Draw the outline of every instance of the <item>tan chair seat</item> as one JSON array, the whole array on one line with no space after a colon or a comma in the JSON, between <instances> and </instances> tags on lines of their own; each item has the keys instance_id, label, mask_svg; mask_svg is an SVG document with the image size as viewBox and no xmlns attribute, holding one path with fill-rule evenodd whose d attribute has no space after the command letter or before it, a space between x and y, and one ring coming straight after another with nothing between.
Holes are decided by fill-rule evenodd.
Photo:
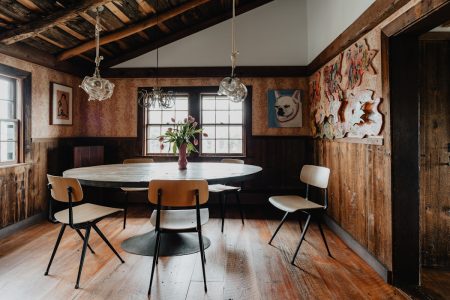
<instances>
[{"instance_id":1,"label":"tan chair seat","mask_svg":"<svg viewBox=\"0 0 450 300\"><path fill-rule=\"evenodd\" d=\"M298 210L317 209L324 208L324 206L318 204L296 195L285 195L283 196L273 196L269 198L269 202L281 210L288 212L294 212Z\"/></svg>"},{"instance_id":2,"label":"tan chair seat","mask_svg":"<svg viewBox=\"0 0 450 300\"><path fill-rule=\"evenodd\" d=\"M188 229L195 228L197 223L196 218L196 209L189 209L187 210L161 210L161 216L160 225L161 229L175 230ZM209 211L206 207L200 210L200 220L202 226L207 223L209 219ZM150 217L150 221L153 226L156 226L156 218L157 212L155 209Z\"/></svg>"},{"instance_id":3,"label":"tan chair seat","mask_svg":"<svg viewBox=\"0 0 450 300\"><path fill-rule=\"evenodd\" d=\"M123 209L103 206L98 205L89 203L84 204L73 207L73 223L76 224L92 221L99 218L112 214L116 212L123 211ZM60 222L65 224L69 224L69 209L65 209L56 213L54 216Z\"/></svg>"},{"instance_id":4,"label":"tan chair seat","mask_svg":"<svg viewBox=\"0 0 450 300\"><path fill-rule=\"evenodd\" d=\"M129 192L133 192L148 191L148 188L121 188L122 191Z\"/></svg>"},{"instance_id":5,"label":"tan chair seat","mask_svg":"<svg viewBox=\"0 0 450 300\"><path fill-rule=\"evenodd\" d=\"M237 191L241 189L240 187L230 186L219 184L215 184L211 185L208 185L208 188L209 192L217 193L221 192L230 191Z\"/></svg>"}]
</instances>

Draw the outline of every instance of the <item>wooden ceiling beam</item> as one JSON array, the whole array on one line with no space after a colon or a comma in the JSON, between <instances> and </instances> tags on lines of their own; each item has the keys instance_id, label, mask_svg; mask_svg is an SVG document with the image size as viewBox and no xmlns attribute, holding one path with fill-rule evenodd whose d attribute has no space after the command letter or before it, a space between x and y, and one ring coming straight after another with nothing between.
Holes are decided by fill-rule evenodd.
<instances>
[{"instance_id":1,"label":"wooden ceiling beam","mask_svg":"<svg viewBox=\"0 0 450 300\"><path fill-rule=\"evenodd\" d=\"M144 0L136 0L136 1L140 8L143 13L144 11L144 14L156 13L156 9L154 7ZM169 33L171 32L170 28L165 25L165 24L161 22L156 25L160 28L159 29L165 33Z\"/></svg>"},{"instance_id":2,"label":"wooden ceiling beam","mask_svg":"<svg viewBox=\"0 0 450 300\"><path fill-rule=\"evenodd\" d=\"M24 6L28 9L34 12L40 12L41 10L37 5L30 0L17 0L17 2L18 2Z\"/></svg>"},{"instance_id":3,"label":"wooden ceiling beam","mask_svg":"<svg viewBox=\"0 0 450 300\"><path fill-rule=\"evenodd\" d=\"M158 22L155 17L150 18L128 27L119 31L111 33L100 38L100 45L102 45L116 41L132 35L138 32L157 25L159 22L163 22L187 11L203 4L211 0L192 0L170 10L163 13L158 17ZM82 44L71 49L65 51L58 55L57 58L58 61L62 61L94 48L95 48L95 39L90 41Z\"/></svg>"},{"instance_id":4,"label":"wooden ceiling beam","mask_svg":"<svg viewBox=\"0 0 450 300\"><path fill-rule=\"evenodd\" d=\"M131 19L124 13L112 2L110 2L105 5L111 12L114 15L124 24L129 24L131 23ZM139 31L137 34L146 40L148 40L150 39L148 35L144 32L143 31Z\"/></svg>"},{"instance_id":5,"label":"wooden ceiling beam","mask_svg":"<svg viewBox=\"0 0 450 300\"><path fill-rule=\"evenodd\" d=\"M64 45L56 41L41 34L37 34L37 36L35 36L57 47L63 49L64 49L68 48Z\"/></svg>"},{"instance_id":6,"label":"wooden ceiling beam","mask_svg":"<svg viewBox=\"0 0 450 300\"><path fill-rule=\"evenodd\" d=\"M112 0L84 0L76 2L73 6L62 9L52 14L31 22L22 25L16 29L10 30L4 33L0 34L0 41L5 44L9 45L14 43L34 36L53 27L58 24L63 23L72 19L81 13L91 8L106 4Z\"/></svg>"}]
</instances>

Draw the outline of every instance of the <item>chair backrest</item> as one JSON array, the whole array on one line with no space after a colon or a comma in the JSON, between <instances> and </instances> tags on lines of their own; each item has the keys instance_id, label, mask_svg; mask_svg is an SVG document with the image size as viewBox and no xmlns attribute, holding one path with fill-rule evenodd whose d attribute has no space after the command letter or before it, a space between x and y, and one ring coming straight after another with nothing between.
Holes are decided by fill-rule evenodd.
<instances>
[{"instance_id":1,"label":"chair backrest","mask_svg":"<svg viewBox=\"0 0 450 300\"><path fill-rule=\"evenodd\" d=\"M72 191L71 196L71 202L80 202L83 198L83 191L80 184L78 180L73 178L66 178L58 176L54 176L47 174L48 181L51 186L51 194L52 198L58 201L63 202L69 202L68 187L71 187Z\"/></svg>"},{"instance_id":2,"label":"chair backrest","mask_svg":"<svg viewBox=\"0 0 450 300\"><path fill-rule=\"evenodd\" d=\"M209 196L207 180L151 180L149 183L148 198L151 203L158 204L158 190L161 190L161 206L182 207L195 206L196 204L195 190L199 190L199 205L203 204L207 202Z\"/></svg>"},{"instance_id":3,"label":"chair backrest","mask_svg":"<svg viewBox=\"0 0 450 300\"><path fill-rule=\"evenodd\" d=\"M133 158L125 159L123 162L123 164L142 163L154 163L154 159L153 158L143 157L139 157L137 158Z\"/></svg>"},{"instance_id":4,"label":"chair backrest","mask_svg":"<svg viewBox=\"0 0 450 300\"><path fill-rule=\"evenodd\" d=\"M310 165L304 165L301 171L300 176L300 180L306 184L321 188L326 189L328 185L329 177L330 173L330 169L325 167Z\"/></svg>"},{"instance_id":5,"label":"chair backrest","mask_svg":"<svg viewBox=\"0 0 450 300\"><path fill-rule=\"evenodd\" d=\"M225 158L220 161L223 163L228 163L243 164L245 163L244 160L239 159Z\"/></svg>"}]
</instances>

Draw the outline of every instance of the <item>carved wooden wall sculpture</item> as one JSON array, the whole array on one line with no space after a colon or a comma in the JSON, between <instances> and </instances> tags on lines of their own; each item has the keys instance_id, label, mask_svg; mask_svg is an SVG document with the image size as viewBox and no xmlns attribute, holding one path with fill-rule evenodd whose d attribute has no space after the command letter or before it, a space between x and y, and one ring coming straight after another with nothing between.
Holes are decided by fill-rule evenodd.
<instances>
[{"instance_id":1,"label":"carved wooden wall sculpture","mask_svg":"<svg viewBox=\"0 0 450 300\"><path fill-rule=\"evenodd\" d=\"M377 110L382 99L374 97L374 92L361 86L365 74L377 75L377 71L372 61L379 51L371 49L366 38L362 41L356 43L325 66L311 76L309 84L311 105L311 126L313 136L323 138L331 139L348 137L361 138L379 136L383 127L383 115Z\"/></svg>"}]
</instances>

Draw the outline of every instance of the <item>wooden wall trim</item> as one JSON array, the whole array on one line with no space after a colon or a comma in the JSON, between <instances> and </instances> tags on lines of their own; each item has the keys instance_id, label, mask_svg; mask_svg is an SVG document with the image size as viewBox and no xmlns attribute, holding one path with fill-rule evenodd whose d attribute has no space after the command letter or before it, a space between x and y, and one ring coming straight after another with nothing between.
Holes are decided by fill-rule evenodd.
<instances>
[{"instance_id":1,"label":"wooden wall trim","mask_svg":"<svg viewBox=\"0 0 450 300\"><path fill-rule=\"evenodd\" d=\"M403 6L409 2L409 0L377 0L355 21L342 33L326 48L308 65L308 70L310 74L312 74L352 44L358 40Z\"/></svg>"},{"instance_id":2,"label":"wooden wall trim","mask_svg":"<svg viewBox=\"0 0 450 300\"><path fill-rule=\"evenodd\" d=\"M240 77L308 77L307 66L241 66L236 68L236 74ZM230 67L175 67L171 68L158 68L158 76L165 78L187 78L210 77L225 77L230 75L231 69ZM156 68L110 68L103 71L103 77L112 78L149 78L156 77Z\"/></svg>"}]
</instances>

